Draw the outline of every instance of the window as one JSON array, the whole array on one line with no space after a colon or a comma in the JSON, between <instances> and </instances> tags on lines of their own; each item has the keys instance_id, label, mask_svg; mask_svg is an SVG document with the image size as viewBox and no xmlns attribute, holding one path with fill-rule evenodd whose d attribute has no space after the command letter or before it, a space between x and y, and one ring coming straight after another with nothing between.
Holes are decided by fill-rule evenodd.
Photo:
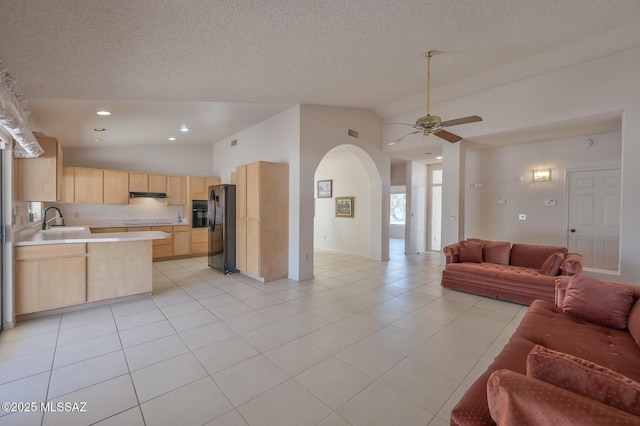
<instances>
[{"instance_id":1,"label":"window","mask_svg":"<svg viewBox=\"0 0 640 426\"><path fill-rule=\"evenodd\" d=\"M43 207L43 203L41 202L28 202L28 222L34 222L38 221L43 218L41 216Z\"/></svg>"},{"instance_id":2,"label":"window","mask_svg":"<svg viewBox=\"0 0 640 426\"><path fill-rule=\"evenodd\" d=\"M405 224L406 210L406 193L396 193L390 195L390 224Z\"/></svg>"}]
</instances>

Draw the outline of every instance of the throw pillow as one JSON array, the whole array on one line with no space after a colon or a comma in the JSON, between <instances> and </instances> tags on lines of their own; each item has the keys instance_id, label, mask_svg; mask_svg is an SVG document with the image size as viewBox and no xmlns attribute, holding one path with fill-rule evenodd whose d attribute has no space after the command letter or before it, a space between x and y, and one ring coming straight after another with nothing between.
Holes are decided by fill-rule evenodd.
<instances>
[{"instance_id":1,"label":"throw pillow","mask_svg":"<svg viewBox=\"0 0 640 426\"><path fill-rule=\"evenodd\" d=\"M533 378L505 369L493 372L487 382L487 397L490 414L493 420L500 426L519 426L528 425L545 426L566 425L599 426L605 424L638 424L638 418L629 413Z\"/></svg>"},{"instance_id":2,"label":"throw pillow","mask_svg":"<svg viewBox=\"0 0 640 426\"><path fill-rule=\"evenodd\" d=\"M631 335L640 347L640 301L637 301L631 310L628 319L628 328Z\"/></svg>"},{"instance_id":3,"label":"throw pillow","mask_svg":"<svg viewBox=\"0 0 640 426\"><path fill-rule=\"evenodd\" d=\"M586 360L567 354L536 345L528 355L526 370L528 376L538 379L591 399L636 415L640 415L640 384L625 376L607 368Z\"/></svg>"},{"instance_id":4,"label":"throw pillow","mask_svg":"<svg viewBox=\"0 0 640 426\"><path fill-rule=\"evenodd\" d=\"M545 261L540 269L540 273L545 275L552 276L557 276L560 271L560 267L565 257L562 252L557 252L550 255Z\"/></svg>"},{"instance_id":5,"label":"throw pillow","mask_svg":"<svg viewBox=\"0 0 640 426\"><path fill-rule=\"evenodd\" d=\"M612 328L627 329L628 317L633 301L633 293L630 289L607 282L603 282L591 277L583 275L573 275L570 280L562 306L564 312L597 324Z\"/></svg>"},{"instance_id":6,"label":"throw pillow","mask_svg":"<svg viewBox=\"0 0 640 426\"><path fill-rule=\"evenodd\" d=\"M482 263L482 242L475 240L467 240L459 242L459 258L461 262L469 262Z\"/></svg>"},{"instance_id":7,"label":"throw pillow","mask_svg":"<svg viewBox=\"0 0 640 426\"><path fill-rule=\"evenodd\" d=\"M488 241L483 244L482 253L483 261L496 264L509 265L511 246L509 242L501 241Z\"/></svg>"}]
</instances>

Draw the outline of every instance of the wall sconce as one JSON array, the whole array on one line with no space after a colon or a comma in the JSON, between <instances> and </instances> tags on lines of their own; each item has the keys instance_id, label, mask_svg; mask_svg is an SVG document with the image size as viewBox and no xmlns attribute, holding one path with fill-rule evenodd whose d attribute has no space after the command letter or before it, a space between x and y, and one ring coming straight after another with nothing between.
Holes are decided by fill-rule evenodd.
<instances>
[{"instance_id":1,"label":"wall sconce","mask_svg":"<svg viewBox=\"0 0 640 426\"><path fill-rule=\"evenodd\" d=\"M550 181L551 179L551 169L547 168L548 169L534 169L533 172L533 182L539 182Z\"/></svg>"}]
</instances>

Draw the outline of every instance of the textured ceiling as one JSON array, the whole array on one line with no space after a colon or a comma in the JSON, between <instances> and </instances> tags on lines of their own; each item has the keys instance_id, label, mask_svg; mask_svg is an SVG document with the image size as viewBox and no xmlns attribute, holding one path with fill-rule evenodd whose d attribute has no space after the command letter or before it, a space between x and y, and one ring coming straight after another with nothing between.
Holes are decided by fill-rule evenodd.
<instances>
[{"instance_id":1,"label":"textured ceiling","mask_svg":"<svg viewBox=\"0 0 640 426\"><path fill-rule=\"evenodd\" d=\"M104 144L156 144L166 141L171 130L185 123L193 130L178 142L201 143L217 141L297 103L318 104L371 109L384 118L423 106L425 82L424 50L435 49L439 54L432 78L435 103L640 46L640 2L636 0L502 0L466 1L438 0L369 1L301 0L294 1L132 0L0 0L0 58L19 83L32 106L34 127L61 138L63 146L90 146L96 121L95 108L109 108L114 114L105 121Z\"/></svg>"}]
</instances>

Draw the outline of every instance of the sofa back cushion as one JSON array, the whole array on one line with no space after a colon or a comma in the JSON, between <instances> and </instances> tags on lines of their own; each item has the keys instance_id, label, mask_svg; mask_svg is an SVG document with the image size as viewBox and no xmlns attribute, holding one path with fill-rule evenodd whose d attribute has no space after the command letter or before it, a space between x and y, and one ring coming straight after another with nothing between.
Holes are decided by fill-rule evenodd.
<instances>
[{"instance_id":1,"label":"sofa back cushion","mask_svg":"<svg viewBox=\"0 0 640 426\"><path fill-rule=\"evenodd\" d=\"M528 355L526 367L527 375L570 391L627 412L640 416L640 383L610 369L584 359L536 345Z\"/></svg>"},{"instance_id":2,"label":"sofa back cushion","mask_svg":"<svg viewBox=\"0 0 640 426\"><path fill-rule=\"evenodd\" d=\"M633 303L633 291L625 287L602 281L583 275L573 275L567 287L561 309L566 313L606 327L622 329L627 328L629 312Z\"/></svg>"},{"instance_id":3,"label":"sofa back cushion","mask_svg":"<svg viewBox=\"0 0 640 426\"><path fill-rule=\"evenodd\" d=\"M513 244L511 250L510 265L525 267L540 270L546 259L551 255L557 252L560 252L566 255L568 250L564 247L556 246L547 246L523 244Z\"/></svg>"},{"instance_id":4,"label":"sofa back cushion","mask_svg":"<svg viewBox=\"0 0 640 426\"><path fill-rule=\"evenodd\" d=\"M640 346L640 302L636 301L630 312L628 319L628 328L631 335L634 339L636 343Z\"/></svg>"},{"instance_id":5,"label":"sofa back cushion","mask_svg":"<svg viewBox=\"0 0 640 426\"><path fill-rule=\"evenodd\" d=\"M483 243L479 240L467 240L459 242L459 260L462 262L468 262L481 263L483 259L482 258L482 247Z\"/></svg>"},{"instance_id":6,"label":"sofa back cushion","mask_svg":"<svg viewBox=\"0 0 640 426\"><path fill-rule=\"evenodd\" d=\"M486 262L496 264L509 265L511 248L511 243L504 241L485 241L482 248L482 252L483 261Z\"/></svg>"}]
</instances>

